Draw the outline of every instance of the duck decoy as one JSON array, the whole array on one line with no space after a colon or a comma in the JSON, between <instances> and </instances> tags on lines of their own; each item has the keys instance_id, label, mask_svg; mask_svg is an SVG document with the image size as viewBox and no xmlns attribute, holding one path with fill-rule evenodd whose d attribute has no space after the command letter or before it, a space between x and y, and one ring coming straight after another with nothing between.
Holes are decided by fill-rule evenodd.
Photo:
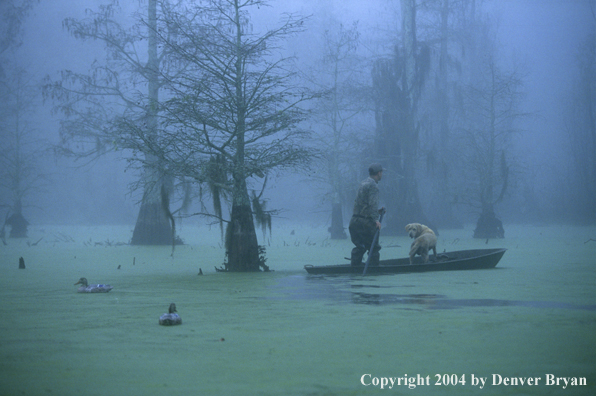
<instances>
[{"instance_id":1,"label":"duck decoy","mask_svg":"<svg viewBox=\"0 0 596 396\"><path fill-rule=\"evenodd\" d=\"M113 287L109 285L103 284L95 284L89 285L86 278L81 277L78 282L73 285L82 285L76 290L80 293L106 293L110 291Z\"/></svg>"},{"instance_id":2,"label":"duck decoy","mask_svg":"<svg viewBox=\"0 0 596 396\"><path fill-rule=\"evenodd\" d=\"M159 317L159 324L162 325L166 326L177 325L182 324L182 320L181 318L177 313L176 307L175 303L171 303L168 310L168 313L165 313Z\"/></svg>"}]
</instances>

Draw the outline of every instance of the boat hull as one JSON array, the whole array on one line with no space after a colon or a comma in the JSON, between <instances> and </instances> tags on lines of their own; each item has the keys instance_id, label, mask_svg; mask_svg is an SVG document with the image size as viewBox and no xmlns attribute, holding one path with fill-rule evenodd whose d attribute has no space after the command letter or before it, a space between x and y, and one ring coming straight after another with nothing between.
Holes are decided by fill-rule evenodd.
<instances>
[{"instance_id":1,"label":"boat hull","mask_svg":"<svg viewBox=\"0 0 596 396\"><path fill-rule=\"evenodd\" d=\"M416 257L412 266L409 262L409 258L405 258L382 260L379 266L369 266L367 269L367 274L417 273L421 272L488 269L496 267L506 250L505 248L497 248L493 249L482 249L455 251L438 254L438 260L434 262L432 254L428 263L424 264L420 257ZM363 274L363 266L353 266L347 264L321 266L305 265L304 268L310 274Z\"/></svg>"}]
</instances>

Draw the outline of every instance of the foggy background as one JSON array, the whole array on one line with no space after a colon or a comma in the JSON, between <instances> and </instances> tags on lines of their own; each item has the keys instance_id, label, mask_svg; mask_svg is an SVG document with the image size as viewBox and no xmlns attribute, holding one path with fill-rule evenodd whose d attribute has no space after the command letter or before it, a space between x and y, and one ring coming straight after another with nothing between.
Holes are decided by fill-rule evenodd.
<instances>
[{"instance_id":1,"label":"foggy background","mask_svg":"<svg viewBox=\"0 0 596 396\"><path fill-rule=\"evenodd\" d=\"M522 111L533 114L517 126L521 132L514 137L513 148L518 165L516 175L503 202L494 208L503 222L595 222L574 201L584 182L576 178L570 141L566 129L568 107L580 77L577 58L581 43L595 33L594 1L585 0L500 0L475 2L478 12L488 16L497 34L498 55L503 64L520 63L524 69ZM23 213L32 226L47 224L129 224L132 229L136 220L141 191L130 191L130 184L139 178L136 170L128 169L122 152L110 153L88 164L48 152L37 158L43 178L35 191L23 199ZM359 55L365 58L363 75L370 79L370 66L373 59L390 54L400 33L400 5L398 1L372 0L364 2L356 0L277 0L254 16L253 25L272 23L285 11L311 16L306 31L286 44L287 54L297 56L299 69L306 71L314 67L321 50L321 35L330 19L334 19L349 27L357 20L360 37ZM22 45L1 58L5 66L23 67L38 85L46 75L56 80L61 70L87 71L94 59L103 60L106 56L101 42L75 40L61 25L66 17L84 18L86 9L97 9L104 1L43 0L34 4L22 27ZM296 174L285 172L272 178L264 195L268 199L267 208L281 210L279 221L296 221L323 227L330 226L331 211L326 186L314 179L320 170L315 167L311 172ZM40 92L31 113L25 118L34 141L44 145L58 144L59 119L64 115L52 113L52 101L43 102ZM458 206L456 216L463 222L475 222L479 212L472 207ZM374 114L362 114L362 138L375 134ZM126 21L139 3L122 1L120 19ZM428 187L424 170L417 172L418 184L422 196ZM0 193L0 202L4 205L10 204L10 192L4 189ZM354 191L367 170L362 168L359 174L353 175ZM352 200L344 208L344 226L349 222ZM183 221L205 223L205 219L197 217ZM382 181L379 185L382 199L385 186ZM530 193L536 197L532 203L527 201ZM308 121L314 130L317 121ZM423 29L423 21L419 21L418 29Z\"/></svg>"}]
</instances>

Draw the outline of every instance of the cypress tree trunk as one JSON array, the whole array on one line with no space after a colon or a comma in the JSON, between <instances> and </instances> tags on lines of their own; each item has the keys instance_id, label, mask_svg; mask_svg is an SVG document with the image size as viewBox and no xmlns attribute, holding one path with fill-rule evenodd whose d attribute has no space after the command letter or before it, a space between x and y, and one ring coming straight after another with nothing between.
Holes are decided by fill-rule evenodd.
<instances>
[{"instance_id":1,"label":"cypress tree trunk","mask_svg":"<svg viewBox=\"0 0 596 396\"><path fill-rule=\"evenodd\" d=\"M259 255L258 242L249 197L245 180L243 176L235 179L234 195L230 222L227 227L226 234L226 247L228 260L226 266L226 270L233 272L244 272L259 271L260 262Z\"/></svg>"},{"instance_id":2,"label":"cypress tree trunk","mask_svg":"<svg viewBox=\"0 0 596 396\"><path fill-rule=\"evenodd\" d=\"M162 182L162 175L158 173L157 158L146 153L147 161L150 165L145 168L145 172L143 176L144 192L139 213L131 241L131 245L172 245L171 226L163 207L160 194ZM147 64L148 76L148 96L147 127L152 135L157 133L157 121L159 85L159 62L157 54L157 0L148 0L148 60Z\"/></svg>"},{"instance_id":3,"label":"cypress tree trunk","mask_svg":"<svg viewBox=\"0 0 596 396\"><path fill-rule=\"evenodd\" d=\"M474 238L504 238L504 231L501 220L497 219L494 210L494 205L501 201L507 187L508 168L505 162L505 155L503 150L501 158L501 174L502 184L500 196L496 199L494 197L498 181L495 172L497 168L496 162L497 148L497 127L496 129L497 115L496 102L498 98L497 88L494 83L495 79L495 67L491 58L490 64L490 68L493 84L490 91L489 112L489 124L486 132L488 136L485 137L488 147L484 160L486 164L485 173L480 176L481 180L480 185L480 199L482 211L477 223L477 226L474 232Z\"/></svg>"},{"instance_id":4,"label":"cypress tree trunk","mask_svg":"<svg viewBox=\"0 0 596 396\"><path fill-rule=\"evenodd\" d=\"M250 272L259 271L260 264L257 238L256 234L250 206L244 205L232 205L231 221L228 225L227 234L227 253L228 259L226 269L231 272Z\"/></svg>"},{"instance_id":5,"label":"cypress tree trunk","mask_svg":"<svg viewBox=\"0 0 596 396\"><path fill-rule=\"evenodd\" d=\"M17 199L14 209L14 213L6 220L5 224L11 226L10 238L27 238L28 226L29 224L22 214L22 204L20 199Z\"/></svg>"},{"instance_id":6,"label":"cypress tree trunk","mask_svg":"<svg viewBox=\"0 0 596 396\"><path fill-rule=\"evenodd\" d=\"M172 231L170 222L165 213L161 200L160 189L161 191L161 182L152 179L157 178L156 172L146 169L145 175L145 190L137 220L132 236L131 245L172 245Z\"/></svg>"}]
</instances>

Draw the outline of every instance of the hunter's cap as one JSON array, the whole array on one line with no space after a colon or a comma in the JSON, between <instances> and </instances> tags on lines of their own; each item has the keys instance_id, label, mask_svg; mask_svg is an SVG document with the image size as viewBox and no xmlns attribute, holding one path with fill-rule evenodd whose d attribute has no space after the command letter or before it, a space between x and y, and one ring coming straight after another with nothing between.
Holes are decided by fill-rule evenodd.
<instances>
[{"instance_id":1,"label":"hunter's cap","mask_svg":"<svg viewBox=\"0 0 596 396\"><path fill-rule=\"evenodd\" d=\"M385 168L383 168L381 164L377 163L374 163L370 165L369 170L369 174L373 175L385 170Z\"/></svg>"}]
</instances>

